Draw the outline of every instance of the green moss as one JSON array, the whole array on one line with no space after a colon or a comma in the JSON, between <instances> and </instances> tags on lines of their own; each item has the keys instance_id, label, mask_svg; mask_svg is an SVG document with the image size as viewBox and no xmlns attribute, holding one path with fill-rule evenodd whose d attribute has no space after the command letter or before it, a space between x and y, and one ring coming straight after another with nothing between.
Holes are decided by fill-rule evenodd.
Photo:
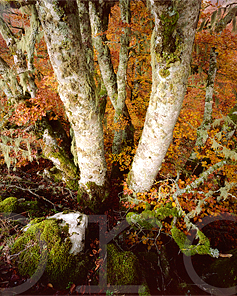
<instances>
[{"instance_id":1,"label":"green moss","mask_svg":"<svg viewBox=\"0 0 237 296\"><path fill-rule=\"evenodd\" d=\"M71 179L68 175L67 158L65 162L63 162L64 160L59 156L61 155L57 155L58 159L60 159L60 162L62 169L67 169L64 171L59 170L55 167L51 168L48 172L51 178L54 179L55 182L59 182L64 181L67 187L72 190L77 190L78 188L78 180L76 179L74 174L72 174Z\"/></svg>"},{"instance_id":2,"label":"green moss","mask_svg":"<svg viewBox=\"0 0 237 296\"><path fill-rule=\"evenodd\" d=\"M170 202L166 204L165 205L160 207L156 209L155 208L156 217L161 220L163 220L167 217L171 216L176 217L180 217L180 216L176 207L173 207L171 202Z\"/></svg>"},{"instance_id":3,"label":"green moss","mask_svg":"<svg viewBox=\"0 0 237 296\"><path fill-rule=\"evenodd\" d=\"M199 230L197 231L197 235L199 239L199 243L196 245L191 245L191 243L190 241L184 233L177 228L175 227L174 227L171 229L171 233L173 238L179 247L182 252L187 256L191 256L197 254L203 255L208 254L210 255L210 243L208 238Z\"/></svg>"},{"instance_id":4,"label":"green moss","mask_svg":"<svg viewBox=\"0 0 237 296\"><path fill-rule=\"evenodd\" d=\"M108 263L108 283L112 285L137 285L140 283L139 268L139 262L137 258L133 253L129 251L121 252L112 244L107 245Z\"/></svg>"},{"instance_id":5,"label":"green moss","mask_svg":"<svg viewBox=\"0 0 237 296\"><path fill-rule=\"evenodd\" d=\"M0 212L5 213L12 212L16 212L18 204L18 201L16 197L9 197L0 202Z\"/></svg>"},{"instance_id":6,"label":"green moss","mask_svg":"<svg viewBox=\"0 0 237 296\"><path fill-rule=\"evenodd\" d=\"M141 285L138 291L138 295L141 296L149 296L150 295L150 291L147 285Z\"/></svg>"},{"instance_id":7,"label":"green moss","mask_svg":"<svg viewBox=\"0 0 237 296\"><path fill-rule=\"evenodd\" d=\"M47 264L44 275L55 287L61 288L65 288L70 281L77 283L82 283L86 277L89 266L88 257L84 254L79 254L75 256L69 253L72 245L68 233L68 227L63 228L59 226L60 220L51 219L40 221L42 219L34 219L27 231L20 236L13 245L11 250L11 254L20 254L18 259L21 264L17 265L21 275L26 276L26 275L31 276L35 273L40 261L40 241L45 241L47 244L47 249L48 253Z\"/></svg>"},{"instance_id":8,"label":"green moss","mask_svg":"<svg viewBox=\"0 0 237 296\"><path fill-rule=\"evenodd\" d=\"M171 63L176 63L174 62L180 61L180 56L182 49L181 42L182 44L182 38L179 32L177 32L177 23L179 18L179 14L175 7L171 7L161 14L160 19L161 28L160 37L162 38L162 42L157 45L155 49L156 55L156 59L158 63L164 62L166 65L166 69L161 69L160 75L163 77L167 77L169 74L168 69Z\"/></svg>"},{"instance_id":9,"label":"green moss","mask_svg":"<svg viewBox=\"0 0 237 296\"><path fill-rule=\"evenodd\" d=\"M37 216L36 213L39 212L38 202L36 201L26 201L19 203L19 206L17 211L20 212L26 212L26 211L28 212L30 216Z\"/></svg>"},{"instance_id":10,"label":"green moss","mask_svg":"<svg viewBox=\"0 0 237 296\"><path fill-rule=\"evenodd\" d=\"M127 222L132 225L133 224L139 224L140 226L141 227L145 229L150 229L158 227L156 226L160 227L162 226L161 222L157 219L155 212L150 210L146 210L141 213L140 214L132 212L129 212L126 217Z\"/></svg>"},{"instance_id":11,"label":"green moss","mask_svg":"<svg viewBox=\"0 0 237 296\"><path fill-rule=\"evenodd\" d=\"M161 207L154 210L147 209L141 213L137 214L139 213L130 212L127 214L126 219L129 224L138 224L142 227L146 229L150 229L159 226L157 227L162 227L162 225L161 221L170 216L176 217L180 216L177 210L177 209L172 206L172 203L167 203L166 205Z\"/></svg>"},{"instance_id":12,"label":"green moss","mask_svg":"<svg viewBox=\"0 0 237 296\"><path fill-rule=\"evenodd\" d=\"M174 45L170 42L173 37L174 32L176 29L177 22L179 18L179 14L174 8L170 8L160 16L161 23L163 27L163 33L164 37L163 38L163 48L172 48L170 47Z\"/></svg>"}]
</instances>

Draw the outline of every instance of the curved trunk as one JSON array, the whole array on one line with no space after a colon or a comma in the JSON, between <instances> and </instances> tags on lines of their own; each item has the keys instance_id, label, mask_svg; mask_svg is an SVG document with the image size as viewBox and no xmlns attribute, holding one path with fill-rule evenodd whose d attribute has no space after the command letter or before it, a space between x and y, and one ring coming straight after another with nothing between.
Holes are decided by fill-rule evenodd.
<instances>
[{"instance_id":1,"label":"curved trunk","mask_svg":"<svg viewBox=\"0 0 237 296\"><path fill-rule=\"evenodd\" d=\"M171 0L167 1L159 0L150 0L151 8L155 21L155 25L151 41L152 75L152 91L149 105L146 116L143 132L139 144L128 178L128 186L136 192L142 192L149 191L156 177L173 137L173 130L179 115L186 89L186 84L189 73L192 48L201 4L201 0L191 0L177 1Z\"/></svg>"}]
</instances>

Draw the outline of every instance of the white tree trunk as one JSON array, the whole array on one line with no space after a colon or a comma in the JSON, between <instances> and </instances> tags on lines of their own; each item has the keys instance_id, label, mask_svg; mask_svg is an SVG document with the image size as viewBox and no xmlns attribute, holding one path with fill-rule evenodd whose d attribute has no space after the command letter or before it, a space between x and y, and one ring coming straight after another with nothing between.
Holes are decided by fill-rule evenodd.
<instances>
[{"instance_id":1,"label":"white tree trunk","mask_svg":"<svg viewBox=\"0 0 237 296\"><path fill-rule=\"evenodd\" d=\"M60 1L37 0L37 7L44 32L50 60L57 78L59 85L58 92L64 104L66 113L73 129L75 138L77 154L80 171L80 180L79 184L82 189L91 195L91 185L99 187L105 185L106 181L106 172L107 170L104 155L103 131L98 109L95 91L95 86L93 78L88 67L81 38L78 9L76 0Z\"/></svg>"},{"instance_id":2,"label":"white tree trunk","mask_svg":"<svg viewBox=\"0 0 237 296\"><path fill-rule=\"evenodd\" d=\"M159 0L150 0L151 8L155 21L155 26L152 37L151 44L152 72L152 91L143 131L135 157L128 178L128 186L136 192L142 192L149 191L156 177L173 137L173 130L179 115L186 89L186 84L190 69L190 61L199 13L201 0L189 0L177 1L171 0L167 1Z\"/></svg>"}]
</instances>

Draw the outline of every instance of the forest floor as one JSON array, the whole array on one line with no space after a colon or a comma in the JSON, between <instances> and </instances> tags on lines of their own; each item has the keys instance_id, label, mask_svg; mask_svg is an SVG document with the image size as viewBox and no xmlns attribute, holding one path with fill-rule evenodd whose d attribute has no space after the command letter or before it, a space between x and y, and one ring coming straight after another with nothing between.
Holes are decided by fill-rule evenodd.
<instances>
[{"instance_id":1,"label":"forest floor","mask_svg":"<svg viewBox=\"0 0 237 296\"><path fill-rule=\"evenodd\" d=\"M5 165L0 166L0 195L4 198L12 196L19 198L23 198L28 201L37 201L40 209L32 214L26 211L21 213L24 217L31 219L34 217L50 216L58 212L65 210L75 210L80 211L88 215L95 214L88 209L82 209L76 200L77 193L66 188L63 183L55 183L42 175L45 168L49 169L52 163L42 158L37 162L28 163L26 166L17 168L16 171L8 171ZM167 257L169 261L169 270L170 274L167 280L164 275L165 273L164 268L154 263L149 262L142 258L142 263L145 269L153 275L147 281L149 287L152 295L177 295L176 287L171 283L177 281L184 285L186 284L192 286L192 294L187 287L187 295L208 295L192 283L185 269L183 261L183 256L174 242L169 236L163 235L162 240L166 247ZM20 275L17 268L11 260L10 254L6 251L4 238L1 234L0 236L0 294L5 296L4 289L17 286L27 281L27 278ZM125 213L121 209L119 203L119 194L123 187L115 180L111 184L112 188L110 197L108 201L107 208L103 214L107 216L108 231L124 219ZM24 295L74 295L83 294L83 285L81 292L73 283L69 283L67 289L63 290L57 290L47 281L41 279L29 290L21 294ZM91 259L95 263L93 268L89 271L84 286L98 283L98 257L99 259L98 244L99 238L97 228L89 225L90 237L87 241L86 246L91 255ZM207 255L203 256L195 255L193 258L192 263L197 273L201 274L204 268L211 264L215 259ZM122 242L115 239L115 243L120 245L120 247L127 250L131 250L136 254L143 252L147 252L147 246L141 243L128 246ZM21 230L13 225L8 225L8 230L9 236L18 232ZM229 243L223 238L221 245L224 252L230 248ZM0 219L2 229L3 227L4 221Z\"/></svg>"}]
</instances>

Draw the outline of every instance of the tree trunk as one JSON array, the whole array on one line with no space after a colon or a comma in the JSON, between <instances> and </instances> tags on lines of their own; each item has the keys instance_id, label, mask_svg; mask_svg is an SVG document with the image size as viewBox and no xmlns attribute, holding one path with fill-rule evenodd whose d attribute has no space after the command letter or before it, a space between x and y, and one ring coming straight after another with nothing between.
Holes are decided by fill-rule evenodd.
<instances>
[{"instance_id":1,"label":"tree trunk","mask_svg":"<svg viewBox=\"0 0 237 296\"><path fill-rule=\"evenodd\" d=\"M209 67L206 86L205 106L204 111L203 120L200 126L197 131L197 137L195 145L199 148L202 146L204 146L207 140L208 136L208 130L211 128L212 114L213 99L214 85L217 68L216 64L217 62L217 54L219 54L215 51L215 47L212 47L211 50L210 54ZM193 151L190 157L190 161L196 159L196 153L194 152Z\"/></svg>"},{"instance_id":2,"label":"tree trunk","mask_svg":"<svg viewBox=\"0 0 237 296\"><path fill-rule=\"evenodd\" d=\"M38 0L37 7L39 15L44 32L50 60L59 84L58 92L65 106L65 110L73 130L76 144L76 149L80 172L80 179L79 184L81 196L89 196L91 200L95 198L104 199L105 195L106 179L106 164L104 156L103 130L99 114L98 105L95 92L95 84L86 60L86 56L82 42L80 30L79 14L76 0L58 1Z\"/></svg>"},{"instance_id":3,"label":"tree trunk","mask_svg":"<svg viewBox=\"0 0 237 296\"><path fill-rule=\"evenodd\" d=\"M151 43L152 73L152 91L149 105L146 116L143 132L139 144L128 178L128 186L136 192L142 192L149 191L156 177L169 146L172 140L174 127L179 115L186 89L186 84L189 73L191 53L197 25L201 0L192 0L176 1L150 0L151 8L155 21L155 25L152 36Z\"/></svg>"},{"instance_id":4,"label":"tree trunk","mask_svg":"<svg viewBox=\"0 0 237 296\"><path fill-rule=\"evenodd\" d=\"M114 132L114 137L112 151L113 153L118 154L122 151L122 143L125 142L132 147L134 143L133 138L134 130L125 101L126 97L126 74L128 58L128 48L130 40L130 35L131 33L129 27L124 28L124 33L121 37L121 43L120 56L117 76L115 74L111 58L110 50L107 44L106 45L107 39L106 34L101 34L106 31L108 27L108 18L111 4L105 2L103 5L90 1L90 16L93 38L93 44L97 52L97 56L101 74L107 91L107 93L115 110L115 122L119 122L119 117L123 116L127 123L127 126L123 129ZM130 1L120 0L121 17L123 22L129 24L130 20ZM115 178L119 176L119 164L114 162L111 176Z\"/></svg>"}]
</instances>

